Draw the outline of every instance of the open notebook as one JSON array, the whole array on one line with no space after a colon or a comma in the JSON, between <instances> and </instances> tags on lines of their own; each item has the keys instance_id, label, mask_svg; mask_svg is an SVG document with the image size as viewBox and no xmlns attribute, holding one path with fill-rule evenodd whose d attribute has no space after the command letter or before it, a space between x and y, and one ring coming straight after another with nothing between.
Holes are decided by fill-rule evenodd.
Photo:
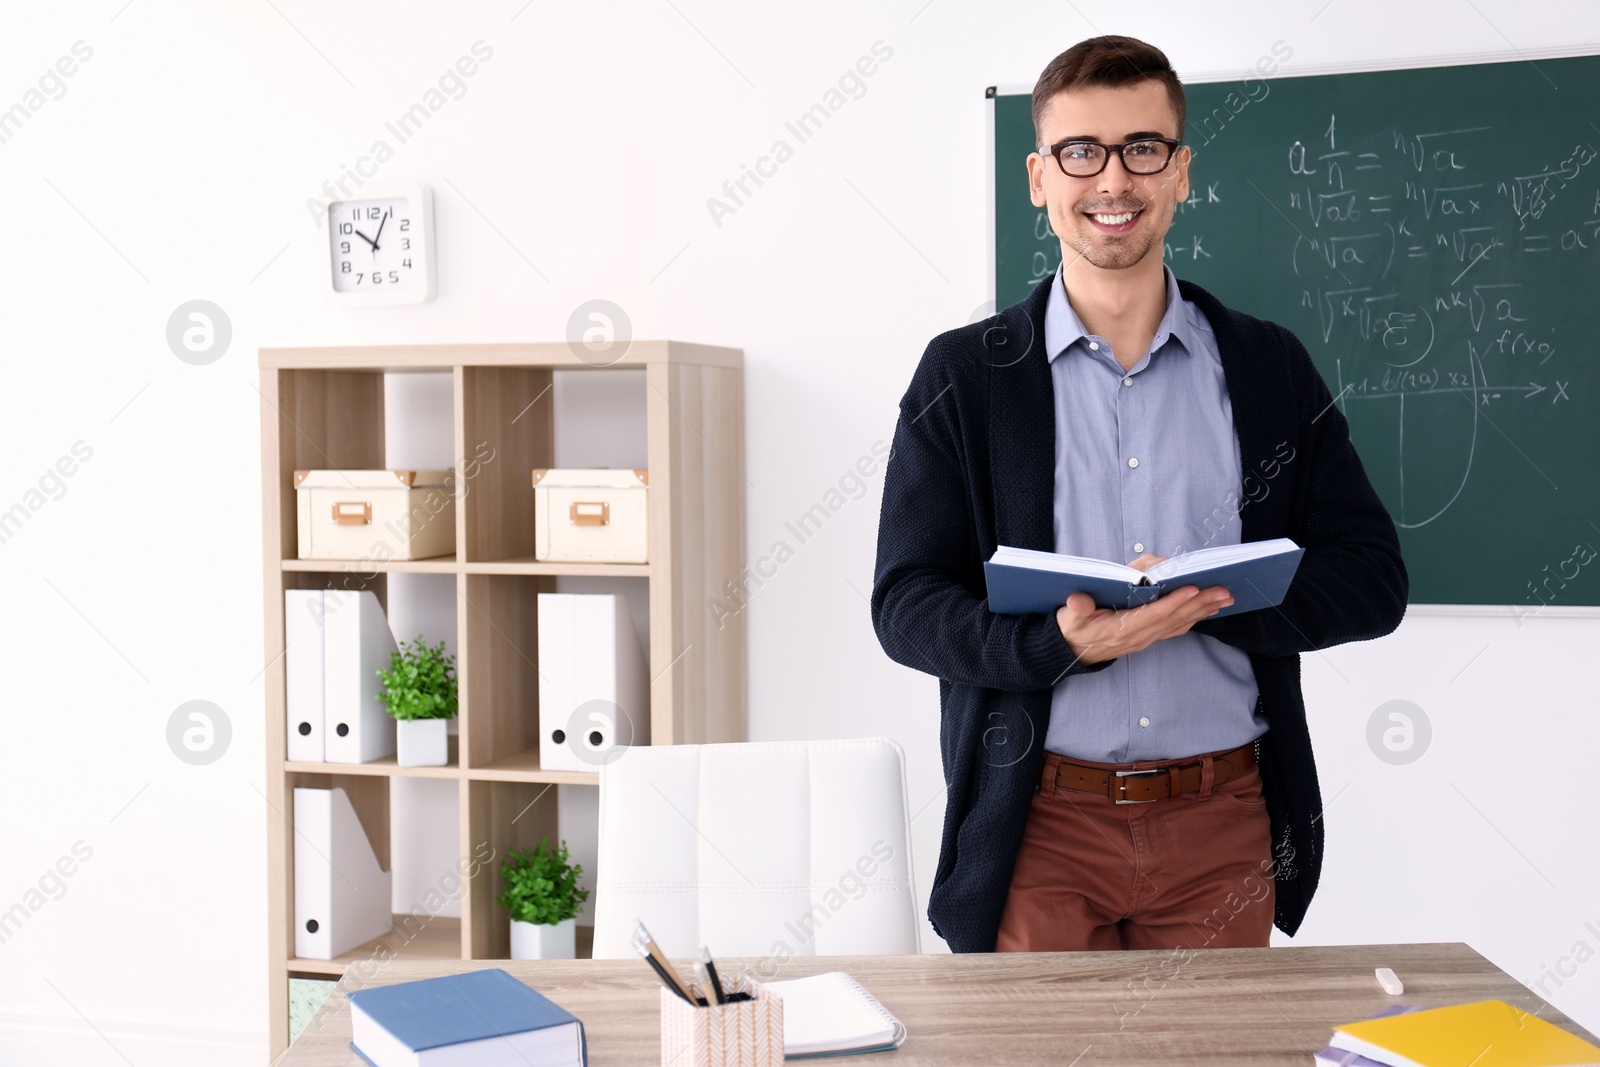
<instances>
[{"instance_id":1,"label":"open notebook","mask_svg":"<svg viewBox=\"0 0 1600 1067\"><path fill-rule=\"evenodd\" d=\"M781 997L783 1003L785 1058L814 1057L878 1051L897 1047L906 1039L906 1028L852 977L841 972L831 972L809 977L765 983L766 988Z\"/></svg>"}]
</instances>

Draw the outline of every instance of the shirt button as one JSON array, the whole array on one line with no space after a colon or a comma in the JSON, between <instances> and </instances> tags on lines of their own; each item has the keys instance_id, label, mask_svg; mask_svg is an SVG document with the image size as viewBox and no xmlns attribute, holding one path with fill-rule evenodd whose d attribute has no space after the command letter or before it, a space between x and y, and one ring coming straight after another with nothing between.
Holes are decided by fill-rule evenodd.
<instances>
[{"instance_id":1,"label":"shirt button","mask_svg":"<svg viewBox=\"0 0 1600 1067\"><path fill-rule=\"evenodd\" d=\"M1142 553L1144 550L1144 546L1141 542L1136 542L1133 546L1133 551Z\"/></svg>"},{"instance_id":2,"label":"shirt button","mask_svg":"<svg viewBox=\"0 0 1600 1067\"><path fill-rule=\"evenodd\" d=\"M1127 462L1128 467L1133 468L1138 467L1139 463L1138 459L1135 457L1130 457Z\"/></svg>"},{"instance_id":3,"label":"shirt button","mask_svg":"<svg viewBox=\"0 0 1600 1067\"><path fill-rule=\"evenodd\" d=\"M1126 387L1130 387L1133 383L1131 377L1124 377L1122 380L1122 385Z\"/></svg>"},{"instance_id":4,"label":"shirt button","mask_svg":"<svg viewBox=\"0 0 1600 1067\"><path fill-rule=\"evenodd\" d=\"M1150 719L1147 717L1141 717L1139 720L1139 725L1142 727L1148 727L1150 724Z\"/></svg>"},{"instance_id":5,"label":"shirt button","mask_svg":"<svg viewBox=\"0 0 1600 1067\"><path fill-rule=\"evenodd\" d=\"M1088 347L1092 350L1097 351L1099 347L1098 343L1093 341L1089 341Z\"/></svg>"}]
</instances>

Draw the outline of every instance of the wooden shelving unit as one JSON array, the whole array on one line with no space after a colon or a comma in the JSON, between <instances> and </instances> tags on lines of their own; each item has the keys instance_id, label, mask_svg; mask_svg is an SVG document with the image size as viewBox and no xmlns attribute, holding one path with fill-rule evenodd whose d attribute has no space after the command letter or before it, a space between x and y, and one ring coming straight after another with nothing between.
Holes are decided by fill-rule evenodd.
<instances>
[{"instance_id":1,"label":"wooden shelving unit","mask_svg":"<svg viewBox=\"0 0 1600 1067\"><path fill-rule=\"evenodd\" d=\"M358 961L394 958L497 959L509 955L508 917L497 903L499 857L557 834L556 784L596 785L594 772L544 771L539 767L536 602L562 575L642 578L648 599L652 744L703 743L745 739L745 636L742 613L715 619L707 605L743 574L743 358L740 350L667 341L633 342L622 359L606 367L592 366L558 343L261 349L265 628L265 687L270 1048L275 1058L288 1043L288 979L292 976L338 976ZM298 588L372 589L386 608L390 573L442 574L456 588L456 648L461 710L448 766L401 769L392 758L357 766L286 761L284 590ZM333 961L294 958L292 790L299 785L346 789L384 868L389 868L389 784L395 775L457 780L459 791L461 870L460 918L395 916L395 931ZM293 470L384 468L384 373L447 372L453 375L455 456L470 457L486 442L495 454L457 487L456 555L412 562L299 560ZM533 468L555 466L554 371L605 374L617 369L645 371L650 563L622 565L535 562ZM592 931L580 928L580 955L586 955Z\"/></svg>"}]
</instances>

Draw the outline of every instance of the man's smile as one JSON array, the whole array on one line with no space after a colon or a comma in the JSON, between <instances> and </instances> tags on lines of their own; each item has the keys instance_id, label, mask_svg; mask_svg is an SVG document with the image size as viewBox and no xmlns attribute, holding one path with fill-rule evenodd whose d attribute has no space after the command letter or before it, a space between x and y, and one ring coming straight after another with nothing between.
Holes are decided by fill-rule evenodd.
<instances>
[{"instance_id":1,"label":"man's smile","mask_svg":"<svg viewBox=\"0 0 1600 1067\"><path fill-rule=\"evenodd\" d=\"M1099 212L1084 212L1086 216L1097 229L1109 233L1123 233L1131 230L1143 212L1143 209L1113 213Z\"/></svg>"}]
</instances>

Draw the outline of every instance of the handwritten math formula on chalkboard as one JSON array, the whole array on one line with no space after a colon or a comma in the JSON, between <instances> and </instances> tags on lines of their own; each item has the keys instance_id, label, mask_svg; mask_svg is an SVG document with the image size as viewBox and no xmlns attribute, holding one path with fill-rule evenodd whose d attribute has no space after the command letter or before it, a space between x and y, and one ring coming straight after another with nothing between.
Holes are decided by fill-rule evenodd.
<instances>
[{"instance_id":1,"label":"handwritten math formula on chalkboard","mask_svg":"<svg viewBox=\"0 0 1600 1067\"><path fill-rule=\"evenodd\" d=\"M1338 379L1338 399L1416 395L1469 388L1482 405L1516 394L1527 400L1551 390L1545 383L1490 384L1482 374L1484 356L1516 356L1525 368L1543 367L1556 354L1555 323L1529 326L1531 301L1520 297L1521 281L1479 281L1469 276L1495 252L1515 244L1521 253L1573 252L1600 246L1600 192L1590 218L1553 238L1541 221L1557 190L1570 185L1597 152L1581 143L1558 165L1508 177L1485 175L1465 161L1482 155L1469 144L1476 135L1494 135L1490 126L1411 133L1393 131L1390 152L1339 150L1336 116L1330 116L1322 152L1297 140L1289 147L1287 169L1292 176L1307 179L1303 190L1288 191L1289 215L1303 214L1317 237L1297 233L1289 258L1296 276L1317 279L1318 289L1302 289L1301 305L1316 310L1321 342L1330 344L1336 329L1354 329L1361 341L1378 341L1386 351L1410 358L1347 384ZM1428 303L1405 310L1399 285L1407 270L1394 264L1397 256L1410 261L1439 257L1458 270ZM1411 369L1427 360L1438 340L1440 318L1466 317L1465 370L1446 370L1437 365ZM1377 275L1376 283L1322 288L1328 271L1347 282ZM1567 383L1555 378L1551 404L1567 398ZM1302 253L1315 257L1312 271L1301 271ZM1469 181L1473 168L1492 180Z\"/></svg>"},{"instance_id":2,"label":"handwritten math formula on chalkboard","mask_svg":"<svg viewBox=\"0 0 1600 1067\"><path fill-rule=\"evenodd\" d=\"M1349 427L1365 467L1401 532L1415 603L1533 605L1600 604L1600 574L1562 568L1561 561L1593 557L1600 540L1600 215L1600 131L1584 119L1600 113L1600 59L1584 58L1275 79L1267 93L1238 111L1235 84L1188 85L1189 188L1165 240L1164 259L1177 275L1208 289L1228 306L1290 328L1311 353ZM997 106L996 236L998 304L1012 303L1056 270L1062 251L1044 212L1026 201L1006 208L1001 113Z\"/></svg>"}]
</instances>

